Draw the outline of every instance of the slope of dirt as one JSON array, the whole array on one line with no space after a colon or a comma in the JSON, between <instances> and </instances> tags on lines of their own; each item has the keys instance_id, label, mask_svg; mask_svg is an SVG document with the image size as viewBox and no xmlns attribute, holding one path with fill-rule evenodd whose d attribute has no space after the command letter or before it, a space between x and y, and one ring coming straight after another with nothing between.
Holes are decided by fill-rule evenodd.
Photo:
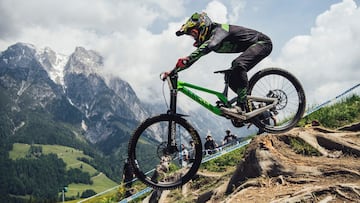
<instances>
[{"instance_id":1,"label":"slope of dirt","mask_svg":"<svg viewBox=\"0 0 360 203\"><path fill-rule=\"evenodd\" d=\"M325 129L320 127L312 127L310 128L297 128L281 135L268 134L255 137L248 146L243 159L236 169L232 169L224 173L219 174L199 171L196 183L187 183L180 189L173 191L157 191L157 197L145 202L200 202L216 203L221 202L225 203L240 202L320 202L360 202L360 132L355 127L355 132Z\"/></svg>"},{"instance_id":2,"label":"slope of dirt","mask_svg":"<svg viewBox=\"0 0 360 203\"><path fill-rule=\"evenodd\" d=\"M332 131L321 128L299 128L280 135L274 135L270 134L262 136L256 136L249 145L246 153L243 159L230 179L226 181L219 187L198 197L197 202L313 202L360 202L360 132L348 132ZM302 153L296 153L296 146L293 141L307 143L309 151L303 149Z\"/></svg>"},{"instance_id":3,"label":"slope of dirt","mask_svg":"<svg viewBox=\"0 0 360 203\"><path fill-rule=\"evenodd\" d=\"M235 169L218 175L206 172L198 172L197 185L189 183L179 190L170 192L163 192L159 201L148 201L153 202L216 202L230 203L235 202L329 202L360 202L360 132L336 131L318 127L310 128L297 128L281 135L268 134L255 137L248 146L244 157Z\"/></svg>"}]
</instances>

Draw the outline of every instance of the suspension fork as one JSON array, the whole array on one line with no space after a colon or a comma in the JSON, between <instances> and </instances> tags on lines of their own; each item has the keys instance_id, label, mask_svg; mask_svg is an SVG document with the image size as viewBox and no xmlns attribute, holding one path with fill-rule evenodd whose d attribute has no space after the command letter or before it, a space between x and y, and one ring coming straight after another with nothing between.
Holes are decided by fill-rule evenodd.
<instances>
[{"instance_id":1,"label":"suspension fork","mask_svg":"<svg viewBox=\"0 0 360 203\"><path fill-rule=\"evenodd\" d=\"M174 115L176 114L177 104L177 98L178 88L177 90L178 75L176 72L175 74L171 76L167 79L170 91L170 107L167 113L170 114ZM169 121L168 126L168 143L167 150L168 148L170 154L175 152L180 151L177 149L175 137L176 133L176 126L175 121Z\"/></svg>"},{"instance_id":2,"label":"suspension fork","mask_svg":"<svg viewBox=\"0 0 360 203\"><path fill-rule=\"evenodd\" d=\"M178 91L177 86L178 79L178 75L177 73L173 75L168 79L168 83L170 91L170 107L168 111L168 114L176 114L177 102L177 95Z\"/></svg>"}]
</instances>

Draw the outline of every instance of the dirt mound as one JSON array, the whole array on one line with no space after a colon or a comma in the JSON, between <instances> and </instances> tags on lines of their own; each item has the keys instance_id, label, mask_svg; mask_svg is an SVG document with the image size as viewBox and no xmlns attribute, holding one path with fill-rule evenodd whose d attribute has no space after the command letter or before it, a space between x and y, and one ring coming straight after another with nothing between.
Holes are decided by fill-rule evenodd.
<instances>
[{"instance_id":1,"label":"dirt mound","mask_svg":"<svg viewBox=\"0 0 360 203\"><path fill-rule=\"evenodd\" d=\"M221 186L209 191L198 196L197 202L314 202L360 202L360 132L345 132L329 130L321 128L298 128L286 133L279 135L269 134L255 137L249 145L243 159L230 179L224 182Z\"/></svg>"}]
</instances>

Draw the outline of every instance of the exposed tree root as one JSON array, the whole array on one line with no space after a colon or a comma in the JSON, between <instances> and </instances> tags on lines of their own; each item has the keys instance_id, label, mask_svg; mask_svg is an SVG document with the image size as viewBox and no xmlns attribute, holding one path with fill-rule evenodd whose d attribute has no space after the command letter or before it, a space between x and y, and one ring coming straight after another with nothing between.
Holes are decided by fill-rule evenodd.
<instances>
[{"instance_id":1,"label":"exposed tree root","mask_svg":"<svg viewBox=\"0 0 360 203\"><path fill-rule=\"evenodd\" d=\"M317 127L315 128L302 128L294 129L290 132L279 135L268 134L255 137L248 146L244 156L230 179L224 179L222 173L220 176L212 173L197 173L201 177L206 177L204 184L208 182L215 186L204 192L203 185L191 189L185 185L181 194L183 198L189 199L189 202L227 202L271 202L275 203L282 202L318 202L322 203L333 202L360 202L360 132L344 132ZM164 192L161 197L161 202L175 202L170 198L166 198Z\"/></svg>"},{"instance_id":2,"label":"exposed tree root","mask_svg":"<svg viewBox=\"0 0 360 203\"><path fill-rule=\"evenodd\" d=\"M200 202L218 202L219 198L226 202L269 202L305 202L352 201L358 201L360 198L360 158L360 137L358 133L333 131L322 128L314 128L312 129L295 129L286 134L258 136L249 144L246 154L229 181L225 183L220 187L207 194L212 194L211 198L206 198L206 201L197 201ZM318 152L318 156L312 156L304 154L296 154L291 143L293 139L306 143Z\"/></svg>"}]
</instances>

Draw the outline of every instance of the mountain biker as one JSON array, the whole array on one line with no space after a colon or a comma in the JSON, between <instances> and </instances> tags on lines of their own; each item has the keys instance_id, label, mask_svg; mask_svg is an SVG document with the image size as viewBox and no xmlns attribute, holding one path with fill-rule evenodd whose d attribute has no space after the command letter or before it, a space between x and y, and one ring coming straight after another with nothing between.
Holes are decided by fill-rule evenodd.
<instances>
[{"instance_id":1,"label":"mountain biker","mask_svg":"<svg viewBox=\"0 0 360 203\"><path fill-rule=\"evenodd\" d=\"M225 111L232 113L244 113L245 109L245 105L248 83L247 71L251 69L263 59L271 53L272 49L272 43L270 38L264 34L258 31L240 26L235 25L223 24L212 22L205 12L199 13L194 13L176 33L177 36L185 35L189 35L193 37L195 41L193 45L198 48L188 56L178 59L176 66L177 71L183 70L189 67L203 56L213 51L217 53L240 53L242 54L233 60L231 66L231 71L229 75L229 87L238 95L237 100L237 105L233 108L221 108Z\"/></svg>"}]
</instances>

